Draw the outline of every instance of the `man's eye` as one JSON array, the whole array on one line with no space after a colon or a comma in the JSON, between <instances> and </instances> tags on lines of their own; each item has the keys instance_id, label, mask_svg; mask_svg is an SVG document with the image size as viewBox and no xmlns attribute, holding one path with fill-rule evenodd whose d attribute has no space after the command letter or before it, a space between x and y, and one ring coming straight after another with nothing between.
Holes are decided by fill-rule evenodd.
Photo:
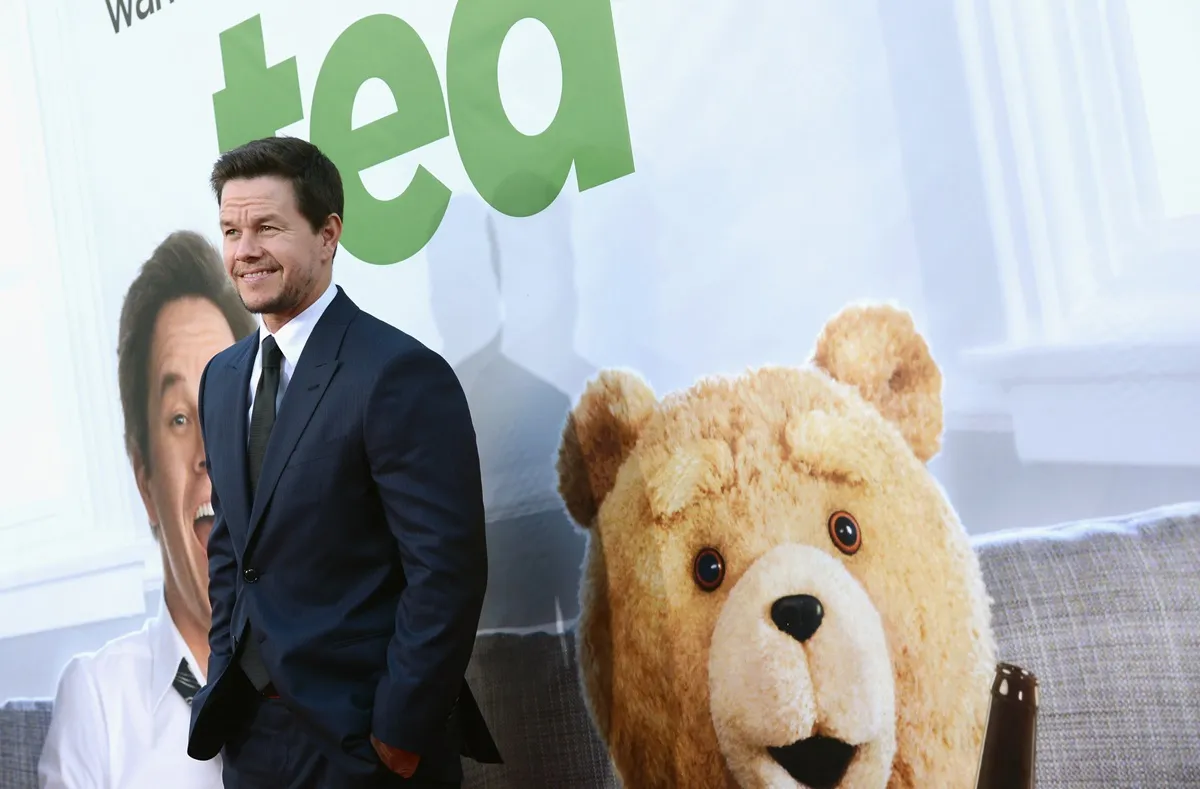
<instances>
[{"instance_id":1,"label":"man's eye","mask_svg":"<svg viewBox=\"0 0 1200 789\"><path fill-rule=\"evenodd\" d=\"M186 416L182 414L176 414L172 416L171 421L172 425L177 426L182 426L186 425L188 420Z\"/></svg>"}]
</instances>

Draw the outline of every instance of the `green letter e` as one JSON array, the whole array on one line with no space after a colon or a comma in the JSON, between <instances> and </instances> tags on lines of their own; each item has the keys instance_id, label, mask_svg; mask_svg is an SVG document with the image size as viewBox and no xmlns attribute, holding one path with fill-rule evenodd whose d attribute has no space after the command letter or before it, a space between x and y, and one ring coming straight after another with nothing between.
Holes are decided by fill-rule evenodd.
<instances>
[{"instance_id":1,"label":"green letter e","mask_svg":"<svg viewBox=\"0 0 1200 789\"><path fill-rule=\"evenodd\" d=\"M377 200L366 188L359 172L450 135L444 100L433 60L415 30L398 17L380 14L356 21L335 41L322 66L315 85L310 122L310 139L337 165L343 177L347 214L341 243L360 261L382 265L397 263L417 254L434 235L449 203L450 190L422 165L402 194L388 201ZM398 111L356 129L351 128L353 106L361 85L371 78L380 78L392 91Z\"/></svg>"}]
</instances>

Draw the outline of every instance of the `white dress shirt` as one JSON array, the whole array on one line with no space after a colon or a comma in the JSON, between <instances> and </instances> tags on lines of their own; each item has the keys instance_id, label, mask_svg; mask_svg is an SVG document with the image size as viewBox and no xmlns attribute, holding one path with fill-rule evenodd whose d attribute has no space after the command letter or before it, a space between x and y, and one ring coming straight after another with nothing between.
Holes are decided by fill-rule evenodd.
<instances>
[{"instance_id":1,"label":"white dress shirt","mask_svg":"<svg viewBox=\"0 0 1200 789\"><path fill-rule=\"evenodd\" d=\"M39 787L47 789L222 789L221 756L209 761L196 761L187 755L191 707L172 685L181 660L185 658L196 679L203 685L205 676L174 624L163 601L156 616L148 620L140 630L109 642L96 652L73 657L64 668L58 683L53 716L38 767Z\"/></svg>"},{"instance_id":2,"label":"white dress shirt","mask_svg":"<svg viewBox=\"0 0 1200 789\"><path fill-rule=\"evenodd\" d=\"M281 364L279 385L276 400L276 414L280 406L288 383L293 374L302 352L318 321L338 293L332 281L322 295L311 305L301 313L290 320L273 335L283 357ZM247 417L247 425L252 415L255 396L262 368L262 342L270 333L259 315L258 324L259 349L255 356L250 378Z\"/></svg>"}]
</instances>

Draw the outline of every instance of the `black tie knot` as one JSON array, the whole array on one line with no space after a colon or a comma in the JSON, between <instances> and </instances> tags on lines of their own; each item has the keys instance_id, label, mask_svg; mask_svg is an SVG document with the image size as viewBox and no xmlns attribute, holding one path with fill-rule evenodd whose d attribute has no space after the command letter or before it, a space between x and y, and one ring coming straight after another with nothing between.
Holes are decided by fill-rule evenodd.
<instances>
[{"instance_id":1,"label":"black tie knot","mask_svg":"<svg viewBox=\"0 0 1200 789\"><path fill-rule=\"evenodd\" d=\"M280 369L283 355L274 337L268 334L262 341L262 367L265 369L272 369L276 370Z\"/></svg>"}]
</instances>

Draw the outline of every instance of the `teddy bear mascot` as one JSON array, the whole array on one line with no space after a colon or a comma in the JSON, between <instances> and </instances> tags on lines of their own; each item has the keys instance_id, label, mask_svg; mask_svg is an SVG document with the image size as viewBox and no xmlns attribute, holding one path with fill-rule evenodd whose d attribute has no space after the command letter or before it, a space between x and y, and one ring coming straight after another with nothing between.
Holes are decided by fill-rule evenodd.
<instances>
[{"instance_id":1,"label":"teddy bear mascot","mask_svg":"<svg viewBox=\"0 0 1200 789\"><path fill-rule=\"evenodd\" d=\"M908 313L891 306L848 306L825 325L808 366L762 368L734 378L710 378L660 400L633 372L604 370L591 382L566 421L558 457L559 490L570 516L588 535L577 638L583 694L621 782L630 789L730 787L808 789L969 789L973 785L995 664L988 597L966 532L926 464L940 449L942 428L941 373Z\"/></svg>"}]
</instances>

